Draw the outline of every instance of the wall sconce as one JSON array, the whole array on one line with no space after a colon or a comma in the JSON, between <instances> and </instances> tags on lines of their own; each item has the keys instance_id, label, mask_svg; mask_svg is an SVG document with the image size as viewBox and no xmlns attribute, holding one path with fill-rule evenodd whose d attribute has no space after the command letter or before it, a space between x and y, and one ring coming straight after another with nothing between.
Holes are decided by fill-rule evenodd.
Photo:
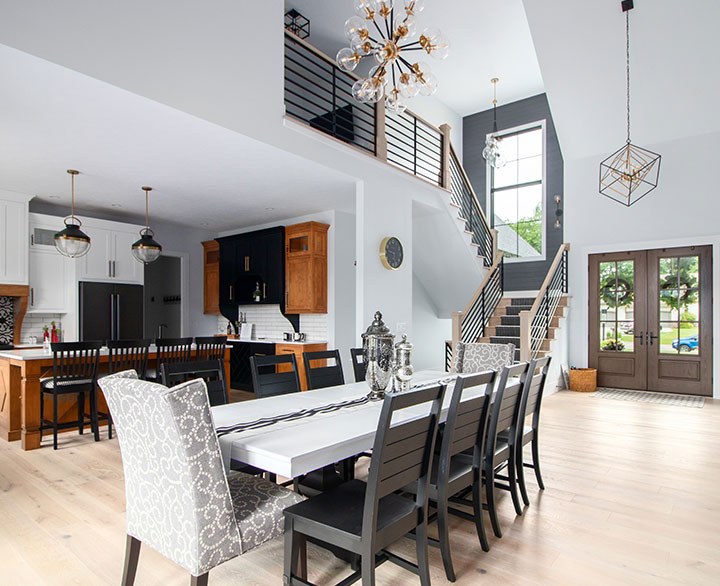
<instances>
[{"instance_id":1,"label":"wall sconce","mask_svg":"<svg viewBox=\"0 0 720 586\"><path fill-rule=\"evenodd\" d=\"M561 199L561 195L557 195L553 198L556 204L555 217L556 215L555 228L558 229L562 227L561 219L562 214L563 216L563 211L560 206Z\"/></svg>"}]
</instances>

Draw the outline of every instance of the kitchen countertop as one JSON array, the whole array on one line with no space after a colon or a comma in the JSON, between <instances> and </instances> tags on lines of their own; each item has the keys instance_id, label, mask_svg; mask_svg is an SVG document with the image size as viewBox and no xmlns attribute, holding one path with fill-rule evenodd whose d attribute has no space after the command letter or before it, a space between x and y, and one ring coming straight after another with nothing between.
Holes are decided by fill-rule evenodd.
<instances>
[{"instance_id":1,"label":"kitchen countertop","mask_svg":"<svg viewBox=\"0 0 720 586\"><path fill-rule=\"evenodd\" d=\"M270 338L259 338L255 339L247 340L233 339L229 339L226 341L230 344L235 343L255 343L278 344L300 345L321 344L327 344L327 341L323 340L315 341L286 341L282 339Z\"/></svg>"},{"instance_id":2,"label":"kitchen countertop","mask_svg":"<svg viewBox=\"0 0 720 586\"><path fill-rule=\"evenodd\" d=\"M52 358L52 353L46 353L42 347L20 348L16 347L14 350L4 350L0 351L0 359L21 360L21 361L32 360L39 360ZM100 351L100 356L108 356L108 350L106 347L102 347ZM157 352L157 348L153 343L149 348L149 352L152 354ZM190 349L195 350L196 348L195 344L192 344Z\"/></svg>"}]
</instances>

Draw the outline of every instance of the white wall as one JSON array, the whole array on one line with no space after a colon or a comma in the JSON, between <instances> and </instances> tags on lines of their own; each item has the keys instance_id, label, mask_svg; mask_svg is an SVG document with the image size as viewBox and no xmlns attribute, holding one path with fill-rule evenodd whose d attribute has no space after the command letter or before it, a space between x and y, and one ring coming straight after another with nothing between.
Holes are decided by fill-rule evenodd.
<instances>
[{"instance_id":1,"label":"white wall","mask_svg":"<svg viewBox=\"0 0 720 586\"><path fill-rule=\"evenodd\" d=\"M412 311L412 326L413 336L410 341L414 344L412 362L416 371L425 369L444 370L445 366L445 341L451 339L452 331L452 320L438 318L438 311L424 287L418 279L414 277L413 282Z\"/></svg>"},{"instance_id":2,"label":"white wall","mask_svg":"<svg viewBox=\"0 0 720 586\"><path fill-rule=\"evenodd\" d=\"M587 366L588 350L588 255L592 253L713 244L713 296L716 300L720 291L720 233L716 170L711 162L720 158L720 132L653 145L641 145L663 155L658 187L629 209L598 194L599 157L565 161L565 222L566 238L571 244L569 263L569 285L571 294L577 301L569 318L570 338L569 364L576 366ZM715 303L713 308L714 368L714 397L720 397L718 382L720 374L720 303Z\"/></svg>"}]
</instances>

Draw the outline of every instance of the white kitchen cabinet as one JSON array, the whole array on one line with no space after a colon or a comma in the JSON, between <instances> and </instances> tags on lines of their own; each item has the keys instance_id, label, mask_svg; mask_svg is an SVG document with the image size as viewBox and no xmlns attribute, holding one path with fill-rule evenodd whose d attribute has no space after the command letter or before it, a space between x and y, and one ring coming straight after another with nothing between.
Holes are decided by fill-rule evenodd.
<instances>
[{"instance_id":1,"label":"white kitchen cabinet","mask_svg":"<svg viewBox=\"0 0 720 586\"><path fill-rule=\"evenodd\" d=\"M143 284L144 280L144 264L140 262L132 255L131 248L133 243L137 241L140 237L139 231L115 231L114 236L115 254L113 270L114 278L119 281Z\"/></svg>"},{"instance_id":2,"label":"white kitchen cabinet","mask_svg":"<svg viewBox=\"0 0 720 586\"><path fill-rule=\"evenodd\" d=\"M93 224L97 221L87 221L83 226L83 230L91 239L91 246L89 252L84 256L78 259L78 279L82 281L95 281L132 283L143 284L144 278L144 265L132 257L131 246L139 237L139 233L135 231L103 227Z\"/></svg>"},{"instance_id":3,"label":"white kitchen cabinet","mask_svg":"<svg viewBox=\"0 0 720 586\"><path fill-rule=\"evenodd\" d=\"M29 196L25 196L11 192L0 191L0 284L13 284L28 285L28 208Z\"/></svg>"},{"instance_id":4,"label":"white kitchen cabinet","mask_svg":"<svg viewBox=\"0 0 720 586\"><path fill-rule=\"evenodd\" d=\"M30 295L28 305L28 313L67 313L70 309L69 299L71 291L71 285L70 281L72 274L71 261L54 250L42 250L40 246L35 246L30 250L29 267L29 275Z\"/></svg>"}]
</instances>

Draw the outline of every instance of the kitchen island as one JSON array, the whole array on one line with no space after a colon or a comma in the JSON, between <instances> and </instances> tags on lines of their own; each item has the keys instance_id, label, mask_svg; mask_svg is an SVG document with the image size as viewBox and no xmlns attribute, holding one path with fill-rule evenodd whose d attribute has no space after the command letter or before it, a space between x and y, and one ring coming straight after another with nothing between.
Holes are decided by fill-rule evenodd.
<instances>
[{"instance_id":1,"label":"kitchen island","mask_svg":"<svg viewBox=\"0 0 720 586\"><path fill-rule=\"evenodd\" d=\"M23 450L39 449L41 443L40 430L40 410L41 392L40 379L52 375L53 359L52 354L47 354L41 349L16 349L0 351L0 437L8 441L15 441L20 439ZM68 401L62 403L62 413L59 421L72 421L76 419L77 403L74 395L68 395ZM100 352L100 375L107 370L108 356L107 348ZM225 351L224 364L226 380L230 382L230 348ZM149 356L149 367L155 367L157 355L155 347L151 345ZM98 392L98 407L102 412L108 410L101 392ZM195 358L195 349L191 353L191 359Z\"/></svg>"}]
</instances>

